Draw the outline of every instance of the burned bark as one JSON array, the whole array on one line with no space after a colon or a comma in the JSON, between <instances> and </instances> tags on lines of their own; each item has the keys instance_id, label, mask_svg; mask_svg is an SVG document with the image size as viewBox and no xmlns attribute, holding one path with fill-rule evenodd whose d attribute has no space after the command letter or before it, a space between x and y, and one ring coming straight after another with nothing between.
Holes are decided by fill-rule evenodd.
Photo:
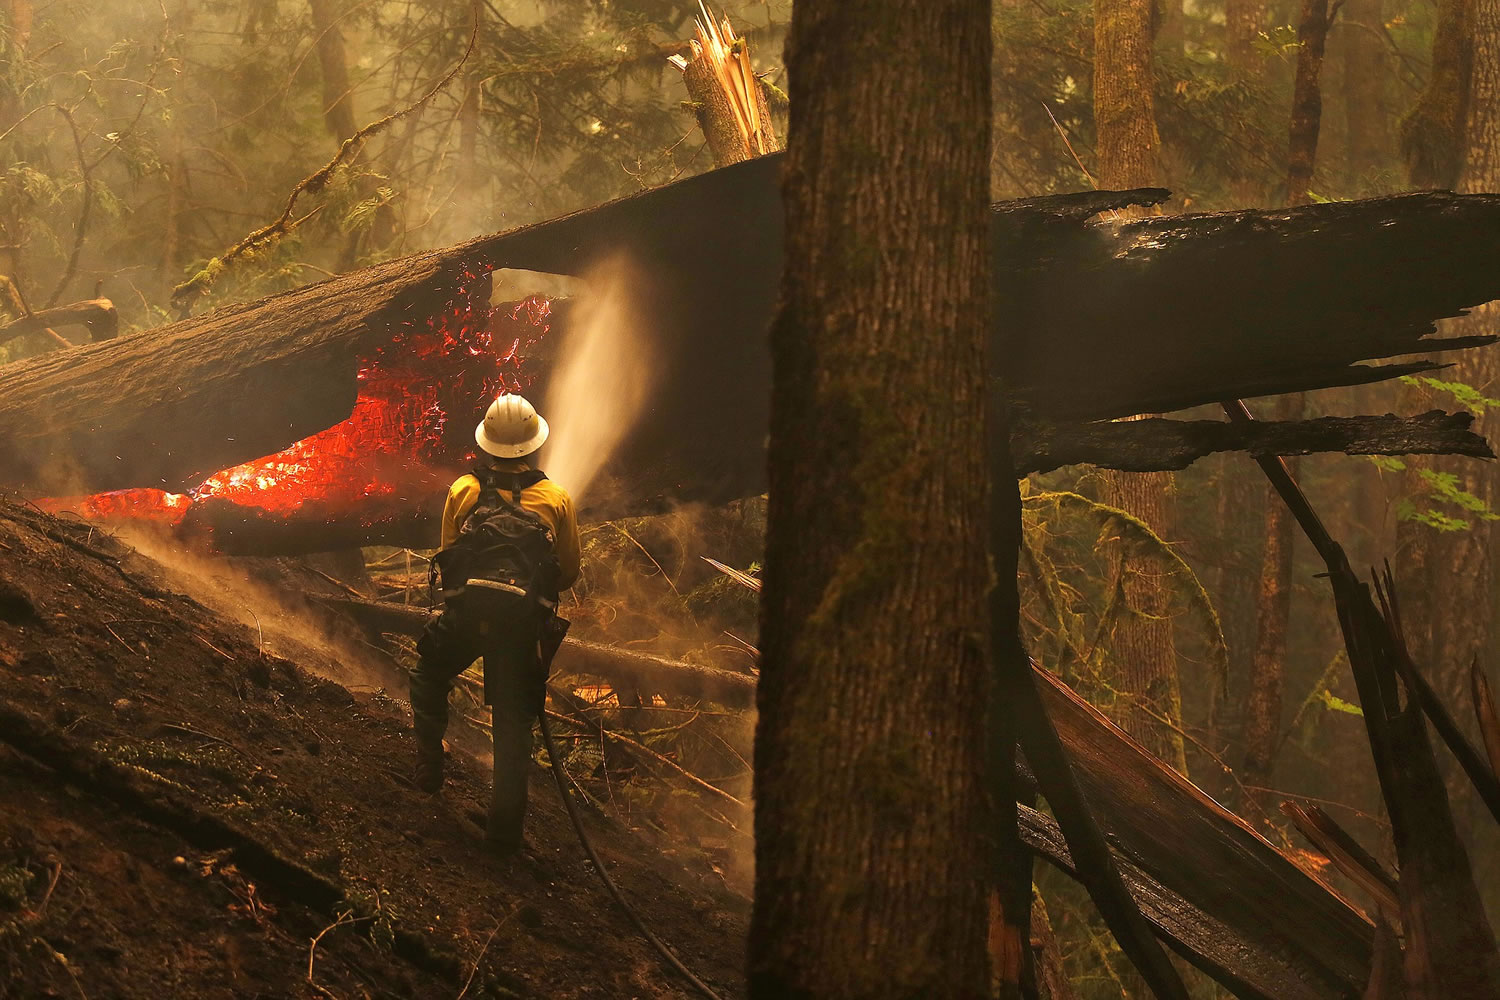
<instances>
[{"instance_id":1,"label":"burned bark","mask_svg":"<svg viewBox=\"0 0 1500 1000\"><path fill-rule=\"evenodd\" d=\"M1012 452L1020 474L1046 473L1064 465L1085 463L1127 471L1179 470L1208 455L1223 452L1246 452L1252 455L1280 454L1289 456L1333 452L1355 455L1451 454L1493 458L1489 445L1470 429L1475 418L1468 414L1433 411L1413 417L1383 416L1331 417L1290 421L1258 421L1251 425L1208 420L1180 421L1161 418L1124 422L1055 423L1035 421L1018 423L1012 438Z\"/></svg>"}]
</instances>

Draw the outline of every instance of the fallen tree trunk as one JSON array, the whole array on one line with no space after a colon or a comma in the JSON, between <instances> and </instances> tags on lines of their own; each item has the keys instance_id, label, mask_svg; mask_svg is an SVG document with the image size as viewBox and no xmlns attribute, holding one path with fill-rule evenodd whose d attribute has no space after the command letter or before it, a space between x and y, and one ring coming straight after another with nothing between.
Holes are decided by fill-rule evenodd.
<instances>
[{"instance_id":1,"label":"fallen tree trunk","mask_svg":"<svg viewBox=\"0 0 1500 1000\"><path fill-rule=\"evenodd\" d=\"M1244 822L1138 745L1065 686L1038 667L1039 688L1085 794L1102 827L1126 862L1121 870L1145 912L1165 938L1201 968L1241 996L1314 1000L1358 995L1368 977L1373 927L1355 908L1297 866ZM555 671L595 676L618 688L709 700L746 709L754 705L755 677L567 639L554 664ZM381 632L418 635L432 615L424 610L350 599L317 598ZM1044 837L1035 823L1026 828L1028 843L1070 870L1071 862L1055 828Z\"/></svg>"},{"instance_id":2,"label":"fallen tree trunk","mask_svg":"<svg viewBox=\"0 0 1500 1000\"><path fill-rule=\"evenodd\" d=\"M1180 470L1212 452L1243 451L1253 455L1302 455L1331 452L1360 455L1455 454L1486 458L1495 457L1485 439L1470 430L1474 418L1470 414L1434 411L1406 418L1395 415L1315 418L1308 420L1258 422L1254 425L1210 420L1182 421L1154 418L1122 422L1034 422L1017 428L1012 440L1020 473L1042 473L1065 465L1087 464L1133 472Z\"/></svg>"},{"instance_id":3,"label":"fallen tree trunk","mask_svg":"<svg viewBox=\"0 0 1500 1000\"><path fill-rule=\"evenodd\" d=\"M346 418L356 400L359 360L403 328L489 294L484 276L494 267L579 275L613 254L629 254L642 277L632 288L659 369L643 410L652 416L631 430L605 469L621 509L640 510L672 500L719 501L762 491L769 376L764 333L774 305L782 245L777 156L772 154L553 221L388 263L127 337L0 368L0 481L57 492L148 486L182 491L214 471L266 455ZM1007 380L1025 414L1051 420L1085 420L1384 378L1428 367L1422 362L1367 368L1362 361L1474 346L1487 338L1426 341L1437 319L1500 296L1500 196L1428 194L1264 212L1148 218L1117 225L1088 220L1104 208L1161 199L1163 191L1072 195L1001 203L991 217L999 314L990 355L1005 358ZM548 337L553 353L567 351L569 330L562 324ZM545 378L531 391L546 408Z\"/></svg>"},{"instance_id":4,"label":"fallen tree trunk","mask_svg":"<svg viewBox=\"0 0 1500 1000\"><path fill-rule=\"evenodd\" d=\"M1472 415L1435 411L1417 416L1326 417L1308 421L1240 423L1154 419L1125 422L1057 423L1033 420L1014 428L1012 451L1019 475L1046 472L1061 465L1084 463L1133 471L1177 469L1216 451L1241 450L1256 454L1308 454L1316 452L1393 455L1445 453L1493 457L1485 440L1471 431ZM181 526L184 534L208 537L219 551L233 555L285 555L377 544L424 548L436 545L446 480L435 483L421 495L371 497L352 509L307 504L293 513L270 513L217 498L194 503ZM595 520L667 509L665 498L634 497L607 490L580 504L584 518Z\"/></svg>"}]
</instances>

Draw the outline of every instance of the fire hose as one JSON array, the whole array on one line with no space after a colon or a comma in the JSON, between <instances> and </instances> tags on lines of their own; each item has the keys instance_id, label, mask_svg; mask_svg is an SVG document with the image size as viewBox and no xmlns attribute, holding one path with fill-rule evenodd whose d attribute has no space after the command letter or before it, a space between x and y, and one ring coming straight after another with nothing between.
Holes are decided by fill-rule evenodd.
<instances>
[{"instance_id":1,"label":"fire hose","mask_svg":"<svg viewBox=\"0 0 1500 1000\"><path fill-rule=\"evenodd\" d=\"M722 1000L717 993L689 970L674 953L647 925L627 900L610 875L588 836L568 787L574 780L564 772L544 705L539 714L540 727L549 758L551 770L566 810L583 848L609 893L643 937L662 957L708 1000ZM568 630L569 622L553 613L544 624L538 652L544 671L548 669Z\"/></svg>"},{"instance_id":2,"label":"fire hose","mask_svg":"<svg viewBox=\"0 0 1500 1000\"><path fill-rule=\"evenodd\" d=\"M566 775L554 741L546 712L542 711L539 716L541 730L556 784L568 814L582 846L609 893L637 929L652 947L708 1000L722 1000L716 992L691 972L672 951L647 925L627 900L608 872L603 862L590 841L568 787L574 781L570 775Z\"/></svg>"}]
</instances>

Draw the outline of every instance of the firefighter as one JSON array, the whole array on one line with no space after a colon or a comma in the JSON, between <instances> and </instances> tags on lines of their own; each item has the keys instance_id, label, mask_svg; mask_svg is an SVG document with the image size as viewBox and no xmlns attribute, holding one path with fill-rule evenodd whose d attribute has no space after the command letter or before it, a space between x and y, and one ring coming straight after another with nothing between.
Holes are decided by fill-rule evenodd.
<instances>
[{"instance_id":1,"label":"firefighter","mask_svg":"<svg viewBox=\"0 0 1500 1000\"><path fill-rule=\"evenodd\" d=\"M528 461L548 438L549 425L523 396L506 394L492 402L474 434L481 455L471 474L459 478L449 489L442 521L442 549L435 558L435 576L440 573L444 608L417 643L419 661L411 676L410 690L417 754L414 783L424 792L435 793L443 786L443 737L448 723L448 697L455 677L477 659L484 659L484 700L492 707L493 785L485 840L497 854L510 854L521 846L534 723L544 703L547 662L567 625L555 616L559 592L573 586L580 569L580 540L571 496Z\"/></svg>"}]
</instances>

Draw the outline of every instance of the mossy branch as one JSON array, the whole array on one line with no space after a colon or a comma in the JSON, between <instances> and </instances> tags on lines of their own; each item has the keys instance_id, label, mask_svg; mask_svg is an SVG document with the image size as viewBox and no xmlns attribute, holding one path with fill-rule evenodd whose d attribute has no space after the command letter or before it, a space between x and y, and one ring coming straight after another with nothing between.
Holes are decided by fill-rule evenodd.
<instances>
[{"instance_id":1,"label":"mossy branch","mask_svg":"<svg viewBox=\"0 0 1500 1000\"><path fill-rule=\"evenodd\" d=\"M458 62L418 100L402 109L366 125L344 140L334 157L321 168L298 183L291 192L284 210L276 220L249 233L222 254L213 258L188 280L173 288L171 302L180 309L184 318L197 298L206 292L231 263L273 243L316 214L319 209L294 219L295 206L303 193L317 194L325 187L337 169L354 158L366 140L421 109L454 78L473 53L477 40L479 17L476 3L473 26L466 50Z\"/></svg>"},{"instance_id":2,"label":"mossy branch","mask_svg":"<svg viewBox=\"0 0 1500 1000\"><path fill-rule=\"evenodd\" d=\"M1198 576L1169 543L1158 535L1146 524L1126 511L1097 502L1072 492L1060 491L1037 494L1023 499L1023 505L1053 504L1059 508L1071 508L1099 524L1118 528L1128 549L1133 553L1158 558L1184 582L1184 594L1189 608L1198 613L1206 625L1210 661L1222 684L1227 686L1228 668L1227 646L1218 612Z\"/></svg>"}]
</instances>

